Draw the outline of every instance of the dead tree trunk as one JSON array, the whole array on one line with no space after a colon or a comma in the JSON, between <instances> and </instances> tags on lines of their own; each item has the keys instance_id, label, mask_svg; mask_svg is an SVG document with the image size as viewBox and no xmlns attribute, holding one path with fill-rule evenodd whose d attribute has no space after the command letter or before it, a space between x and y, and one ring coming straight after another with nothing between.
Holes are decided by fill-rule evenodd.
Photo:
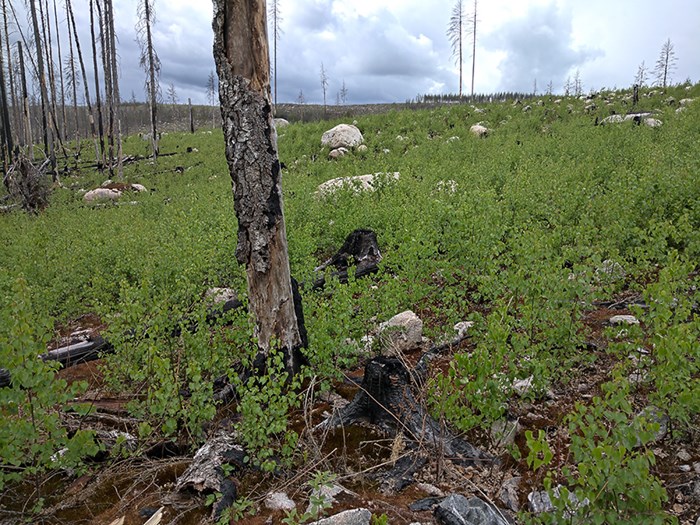
<instances>
[{"instance_id":1,"label":"dead tree trunk","mask_svg":"<svg viewBox=\"0 0 700 525\"><path fill-rule=\"evenodd\" d=\"M21 137L21 120L16 96L15 95L15 82L13 70L13 64L9 33L6 0L2 0L3 24L4 33L3 37L7 54L7 70L8 76L6 80L8 81L7 87L9 88L12 107L12 117L16 126L15 131L15 137ZM20 138L17 142L21 142Z\"/></svg>"},{"instance_id":2,"label":"dead tree trunk","mask_svg":"<svg viewBox=\"0 0 700 525\"><path fill-rule=\"evenodd\" d=\"M151 130L151 140L153 157L156 159L159 153L159 142L157 130L157 103L159 88L158 78L160 74L161 64L160 60L153 46L152 29L152 25L155 20L155 14L153 9L152 0L141 0L138 11L139 21L136 26L139 44L141 47L141 53L140 64L144 69L147 75L146 88L149 104L149 110Z\"/></svg>"},{"instance_id":3,"label":"dead tree trunk","mask_svg":"<svg viewBox=\"0 0 700 525\"><path fill-rule=\"evenodd\" d=\"M28 145L30 161L34 159L33 150L33 137L31 123L31 117L25 69L22 42L18 40L17 45L17 51L19 60L21 83L23 116L25 136L25 144Z\"/></svg>"},{"instance_id":4,"label":"dead tree trunk","mask_svg":"<svg viewBox=\"0 0 700 525\"><path fill-rule=\"evenodd\" d=\"M108 33L110 54L109 59L109 66L111 69L112 93L113 101L112 115L116 145L117 167L117 174L120 179L123 177L123 158L121 128L121 119L120 115L121 101L119 86L119 70L117 61L116 38L113 3L112 0L105 0L105 12L109 29Z\"/></svg>"},{"instance_id":5,"label":"dead tree trunk","mask_svg":"<svg viewBox=\"0 0 700 525\"><path fill-rule=\"evenodd\" d=\"M77 75L75 65L75 59L72 34L70 21L71 17L70 8L70 0L65 1L67 31L68 33L69 53L68 60L69 82L69 86L71 90L71 94L73 109L75 146L76 150L75 155L76 165L79 157L81 148L80 139L80 130L78 106L77 93Z\"/></svg>"},{"instance_id":6,"label":"dead tree trunk","mask_svg":"<svg viewBox=\"0 0 700 525\"><path fill-rule=\"evenodd\" d=\"M60 89L61 121L61 136L65 142L67 139L67 119L65 103L65 85L63 73L63 65L61 43L60 30L57 12L56 0L53 0L53 11L54 19L55 39L57 48L58 64L58 71L60 83L59 84Z\"/></svg>"},{"instance_id":7,"label":"dead tree trunk","mask_svg":"<svg viewBox=\"0 0 700 525\"><path fill-rule=\"evenodd\" d=\"M284 353L286 370L292 375L299 370L302 359L300 350L304 342L302 313L295 310L286 239L281 186L281 173L270 97L269 58L266 28L266 9L264 0L214 0L214 56L219 77L219 92L228 163L233 183L234 205L239 227L236 254L238 261L246 266L250 309L255 319L259 354L255 364L263 367L275 340Z\"/></svg>"},{"instance_id":8,"label":"dead tree trunk","mask_svg":"<svg viewBox=\"0 0 700 525\"><path fill-rule=\"evenodd\" d=\"M37 10L35 0L30 0L30 8L36 49L37 65L37 72L39 79L41 98L42 113L41 117L44 147L46 156L52 160L52 167L55 167L55 158L53 140L53 134L49 129L47 114L49 110L49 101L48 92L44 67L42 39L37 16Z\"/></svg>"},{"instance_id":9,"label":"dead tree trunk","mask_svg":"<svg viewBox=\"0 0 700 525\"><path fill-rule=\"evenodd\" d=\"M99 169L102 170L105 164L105 154L104 129L101 94L99 79L99 73L97 49L97 42L95 34L95 26L94 5L93 0L90 0L89 6L90 10L90 22L93 62L93 72L96 94L96 100L97 118L99 142L99 153L96 159ZM73 18L73 23L75 28L75 22Z\"/></svg>"},{"instance_id":10,"label":"dead tree trunk","mask_svg":"<svg viewBox=\"0 0 700 525\"><path fill-rule=\"evenodd\" d=\"M10 116L8 109L8 103L4 72L4 66L2 46L2 39L0 36L0 98L1 110L0 117L1 139L2 146L0 154L2 156L3 172L6 174L8 170L12 153L13 145Z\"/></svg>"}]
</instances>

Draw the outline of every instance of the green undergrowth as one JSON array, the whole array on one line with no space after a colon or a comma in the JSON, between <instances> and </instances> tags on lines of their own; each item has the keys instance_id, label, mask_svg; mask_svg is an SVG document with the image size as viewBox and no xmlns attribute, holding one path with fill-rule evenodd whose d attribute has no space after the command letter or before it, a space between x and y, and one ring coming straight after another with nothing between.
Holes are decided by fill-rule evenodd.
<instances>
[{"instance_id":1,"label":"green undergrowth","mask_svg":"<svg viewBox=\"0 0 700 525\"><path fill-rule=\"evenodd\" d=\"M642 361L649 384L629 385L620 371L609 379L598 409L582 403L566 418L574 470L541 463L536 468L552 471L541 480L558 481L590 503L584 516L623 522L637 510L656 521L666 497L653 472L653 452L635 449L621 433L643 401L664 406L680 436L697 433L698 368L697 269L700 244L700 101L680 113L665 99L699 97L700 87L681 86L642 100L664 124L659 128L623 124L594 127L594 118L628 110L618 92L609 108L600 98L596 114L585 114L582 100L566 99L558 104L547 98L524 113L521 105L496 102L478 108L462 105L419 111L400 111L357 118L368 149L331 162L320 144L321 133L340 121L290 125L278 131L291 270L302 286L310 365L302 377L327 386L366 356L354 341L398 312L411 308L423 317L427 336L441 339L457 321L475 320L471 351L456 353L444 375L433 375L427 390L431 410L461 432L485 429L506 414L514 380L534 377L530 398L537 399L555 385L565 385L595 363L597 355L586 346L592 330L584 321L594 302L633 292L643 296L648 308L637 312L643 323L624 334L606 333L605 346L624 368L628 352L641 345L649 350ZM119 204L86 205L79 190L95 188L108 176L84 170L64 177L47 210L36 216L14 213L1 216L0 288L11 291L18 281L37 321L53 331L90 312L108 325L107 335L117 351L105 361L109 387L132 396L131 411L142 421L141 436L177 436L195 445L205 437L203 426L215 416L212 381L226 374L236 383L235 365L253 357L252 324L244 312L229 314L210 330L198 330L209 308L203 298L208 287L233 287L245 301L245 273L235 260L236 224L221 131L164 135L158 161L140 160L124 167L125 181L143 183L150 192L123 197ZM268 468L275 453L294 463L298 436L287 431L288 414L303 403L279 372L238 386L242 418L257 418L267 407L265 433L241 423L239 430L252 451L250 460ZM384 259L378 275L344 285L331 281L324 292L311 291L315 267L333 254L356 227L375 230ZM314 193L319 184L332 178L397 171L401 179L380 183L375 192L359 194L347 188L322 198ZM1 364L16 372L10 335L3 332ZM130 136L123 145L128 155L147 155L148 143ZM620 460L616 489L604 483L612 456ZM475 138L468 129L479 121L492 130L486 139ZM18 315L16 302L6 293L2 315ZM622 492L627 496L617 514L594 510L612 508ZM647 483L645 490L627 491L636 483ZM619 265L623 273L604 270Z\"/></svg>"}]
</instances>

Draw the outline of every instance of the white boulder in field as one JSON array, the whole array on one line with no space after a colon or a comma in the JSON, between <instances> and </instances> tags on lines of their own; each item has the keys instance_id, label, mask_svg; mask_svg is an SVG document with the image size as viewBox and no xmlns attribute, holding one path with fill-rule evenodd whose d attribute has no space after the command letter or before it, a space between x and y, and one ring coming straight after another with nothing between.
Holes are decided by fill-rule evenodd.
<instances>
[{"instance_id":1,"label":"white boulder in field","mask_svg":"<svg viewBox=\"0 0 700 525\"><path fill-rule=\"evenodd\" d=\"M363 143L364 139L359 129L355 125L340 124L339 125L323 133L321 141L322 146L327 146L333 149L344 147L349 149L358 146Z\"/></svg>"},{"instance_id":2,"label":"white boulder in field","mask_svg":"<svg viewBox=\"0 0 700 525\"><path fill-rule=\"evenodd\" d=\"M87 192L84 194L83 198L85 202L93 202L103 200L116 200L121 196L122 192L116 189L104 188L100 187Z\"/></svg>"}]
</instances>

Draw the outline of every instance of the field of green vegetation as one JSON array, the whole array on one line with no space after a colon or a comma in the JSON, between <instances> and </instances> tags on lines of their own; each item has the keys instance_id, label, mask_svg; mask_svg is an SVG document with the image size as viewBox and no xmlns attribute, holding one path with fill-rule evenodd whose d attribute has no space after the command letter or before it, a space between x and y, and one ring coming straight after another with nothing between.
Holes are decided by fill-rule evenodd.
<instances>
[{"instance_id":1,"label":"field of green vegetation","mask_svg":"<svg viewBox=\"0 0 700 525\"><path fill-rule=\"evenodd\" d=\"M319 142L323 132L341 121L292 124L278 131L291 273L301 284L310 363L290 388L271 366L271 375L242 382L236 372L255 355L252 324L243 310L227 313L210 330L199 330L210 307L203 297L209 287L233 287L245 303L245 273L235 260L236 223L221 131L165 135L161 142L162 158L128 163L124 180L145 185L150 192L123 196L117 203L85 204L82 191L98 187L108 176L86 169L63 176L46 210L34 216L17 211L0 216L0 367L11 371L13 386L0 389L0 492L25 494L23 509L0 498L0 508L24 517L37 513L50 521L58 502L39 487L58 471L67 485L79 473L96 473L138 458L152 445L167 439L194 453L223 411L213 401L214 380L228 374L240 399L227 408L252 464L267 472L269 485L306 462L352 483L352 476L309 444L307 430L291 424L305 408L309 388L330 390L373 355L355 342L400 311L413 310L424 322L424 335L437 342L451 335L455 322L474 321L468 341L435 366L421 395L430 413L480 448L501 455L501 473L483 475L505 481L518 476L519 521L555 523L689 523L700 515L700 180L700 85L644 93L636 110L653 111L660 128L624 122L595 127L594 119L629 112L625 92L601 93L587 112L584 99L532 99L529 110L511 102L370 115L356 118L368 149L331 161ZM50 364L35 359L51 343L89 317L117 351L101 360L99 385L62 379ZM379 273L343 284L331 280L322 292L311 289L315 271L357 227L375 231L383 257ZM67 429L66 417L98 410L86 398L95 391L124 401L138 445L100 452L89 424ZM321 198L314 193L319 184L332 178L399 171L399 181L386 181L373 192L357 193L350 187ZM528 514L527 493L558 487L553 513ZM515 442L500 449L490 430L503 419L520 421ZM230 516L260 509L258 494L242 494ZM123 145L126 154L148 155L149 143L130 136ZM612 326L608 319L619 314L634 315L639 324ZM480 121L492 131L485 139L472 135L468 128ZM500 483L482 489L499 506ZM530 377L529 388L518 394L512 384ZM387 511L388 523L404 523Z\"/></svg>"}]
</instances>

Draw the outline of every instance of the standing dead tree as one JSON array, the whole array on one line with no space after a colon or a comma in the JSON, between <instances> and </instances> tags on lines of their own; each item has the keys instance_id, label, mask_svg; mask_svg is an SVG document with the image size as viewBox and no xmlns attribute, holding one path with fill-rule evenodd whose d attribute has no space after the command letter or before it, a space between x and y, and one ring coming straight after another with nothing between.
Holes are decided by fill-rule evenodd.
<instances>
[{"instance_id":1,"label":"standing dead tree","mask_svg":"<svg viewBox=\"0 0 700 525\"><path fill-rule=\"evenodd\" d=\"M277 106L277 46L280 38L283 32L280 26L282 19L279 6L279 0L271 0L269 8L269 17L272 23L273 61L272 67L274 84L274 107L276 112Z\"/></svg>"},{"instance_id":2,"label":"standing dead tree","mask_svg":"<svg viewBox=\"0 0 700 525\"><path fill-rule=\"evenodd\" d=\"M136 25L137 39L141 51L140 64L146 73L145 91L149 101L152 151L153 157L157 158L159 150L157 127L157 104L160 90L159 81L161 62L153 46L152 27L155 22L155 13L152 0L140 0L137 13L138 21Z\"/></svg>"},{"instance_id":3,"label":"standing dead tree","mask_svg":"<svg viewBox=\"0 0 700 525\"><path fill-rule=\"evenodd\" d=\"M255 332L259 350L256 367L264 368L267 358L277 345L284 356L285 368L291 376L300 369L302 358L300 350L304 343L302 314L295 309L287 246L281 187L281 170L277 152L276 138L270 93L270 75L265 0L214 0L214 54L219 80L219 93L228 164L233 183L234 205L239 227L236 254L238 261L246 267L250 310L255 320Z\"/></svg>"},{"instance_id":4,"label":"standing dead tree","mask_svg":"<svg viewBox=\"0 0 700 525\"><path fill-rule=\"evenodd\" d=\"M96 161L100 170L104 168L105 162L104 124L103 119L101 95L99 79L98 57L97 50L97 41L95 31L95 0L90 0L89 4L90 12L90 23L93 63L93 74L95 85L98 132L99 140L99 153L97 154ZM75 21L73 17L73 26L75 32Z\"/></svg>"},{"instance_id":5,"label":"standing dead tree","mask_svg":"<svg viewBox=\"0 0 700 525\"><path fill-rule=\"evenodd\" d=\"M15 123L15 137L21 138L16 142L21 142L22 131L21 118L17 98L15 94L16 90L16 86L14 76L12 56L11 50L10 37L8 18L8 11L6 3L7 0L2 0L1 7L2 7L4 35L3 36L5 48L7 55L7 72L8 74L6 79L7 83L6 89L9 89L12 108L12 118Z\"/></svg>"},{"instance_id":6,"label":"standing dead tree","mask_svg":"<svg viewBox=\"0 0 700 525\"><path fill-rule=\"evenodd\" d=\"M0 102L1 106L0 117L0 156L2 157L3 173L7 173L11 155L13 148L13 143L10 116L8 108L8 101L7 94L4 71L4 64L2 46L2 37L0 37Z\"/></svg>"},{"instance_id":7,"label":"standing dead tree","mask_svg":"<svg viewBox=\"0 0 700 525\"><path fill-rule=\"evenodd\" d=\"M46 156L51 160L51 165L54 170L56 166L53 138L53 132L50 128L46 113L49 113L49 100L47 84L44 65L43 50L43 46L37 13L38 13L35 0L30 0L30 7L36 52L37 64L37 72L39 79L42 112L41 116L43 139L44 148Z\"/></svg>"},{"instance_id":8,"label":"standing dead tree","mask_svg":"<svg viewBox=\"0 0 700 525\"><path fill-rule=\"evenodd\" d=\"M448 27L447 33L453 52L453 56L456 60L459 67L459 96L462 97L463 89L463 47L464 27L466 20L466 15L464 11L463 0L457 0L454 6Z\"/></svg>"},{"instance_id":9,"label":"standing dead tree","mask_svg":"<svg viewBox=\"0 0 700 525\"><path fill-rule=\"evenodd\" d=\"M675 55L674 47L669 37L663 45L660 54L659 58L656 63L654 71L656 75L657 84L665 89L670 82L671 74L675 70L677 59Z\"/></svg>"},{"instance_id":10,"label":"standing dead tree","mask_svg":"<svg viewBox=\"0 0 700 525\"><path fill-rule=\"evenodd\" d=\"M477 0L474 0L474 7L472 15L470 21L472 24L471 32L472 38L472 66L471 89L471 97L474 98L475 71L476 53L476 46L477 24Z\"/></svg>"}]
</instances>

